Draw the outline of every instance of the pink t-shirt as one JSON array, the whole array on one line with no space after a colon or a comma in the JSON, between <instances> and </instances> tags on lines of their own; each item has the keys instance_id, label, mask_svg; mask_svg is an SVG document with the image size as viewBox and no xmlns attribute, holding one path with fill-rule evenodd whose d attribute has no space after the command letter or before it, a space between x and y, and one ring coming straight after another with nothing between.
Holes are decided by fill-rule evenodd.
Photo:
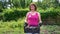
<instances>
[{"instance_id":1,"label":"pink t-shirt","mask_svg":"<svg viewBox=\"0 0 60 34\"><path fill-rule=\"evenodd\" d=\"M36 25L37 27L39 20L38 13L36 12L33 16L31 12L29 12L27 16L28 25Z\"/></svg>"}]
</instances>

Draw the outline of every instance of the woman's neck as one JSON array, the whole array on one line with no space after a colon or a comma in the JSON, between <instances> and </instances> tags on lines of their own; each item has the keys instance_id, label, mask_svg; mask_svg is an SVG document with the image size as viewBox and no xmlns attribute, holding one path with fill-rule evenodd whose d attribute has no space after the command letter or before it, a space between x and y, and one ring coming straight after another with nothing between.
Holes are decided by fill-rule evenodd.
<instances>
[{"instance_id":1,"label":"woman's neck","mask_svg":"<svg viewBox=\"0 0 60 34\"><path fill-rule=\"evenodd\" d=\"M33 13L37 11L32 10L31 12L33 12Z\"/></svg>"},{"instance_id":2,"label":"woman's neck","mask_svg":"<svg viewBox=\"0 0 60 34\"><path fill-rule=\"evenodd\" d=\"M34 15L36 14L36 11L31 11L31 14Z\"/></svg>"}]
</instances>

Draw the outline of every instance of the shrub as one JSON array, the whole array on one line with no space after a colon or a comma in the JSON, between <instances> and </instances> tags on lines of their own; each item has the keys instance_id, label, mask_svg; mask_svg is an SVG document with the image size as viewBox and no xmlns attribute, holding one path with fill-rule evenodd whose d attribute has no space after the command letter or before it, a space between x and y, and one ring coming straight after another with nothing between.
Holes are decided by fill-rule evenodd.
<instances>
[{"instance_id":1,"label":"shrub","mask_svg":"<svg viewBox=\"0 0 60 34\"><path fill-rule=\"evenodd\" d=\"M0 20L4 19L3 18L3 16L0 12Z\"/></svg>"},{"instance_id":2,"label":"shrub","mask_svg":"<svg viewBox=\"0 0 60 34\"><path fill-rule=\"evenodd\" d=\"M23 17L27 15L25 14L29 11L25 9L4 9L2 13L4 14L1 15L0 13L0 16L2 16L2 20L5 21L9 21L13 20L17 21L18 19ZM38 10L38 11L41 15L42 21L46 20L47 19L51 19L49 18L56 20L54 21L57 22L56 18L57 20L59 15L60 17L60 12L59 8L55 8L51 7L51 8L46 9L48 10L45 10L41 9L43 10ZM56 24L56 23L55 23L55 24Z\"/></svg>"},{"instance_id":3,"label":"shrub","mask_svg":"<svg viewBox=\"0 0 60 34\"><path fill-rule=\"evenodd\" d=\"M59 15L60 11L59 11L56 9L52 8L48 8L48 9L44 11L40 10L39 11L41 14L42 19L46 19L50 17L53 18L55 18Z\"/></svg>"},{"instance_id":4,"label":"shrub","mask_svg":"<svg viewBox=\"0 0 60 34\"><path fill-rule=\"evenodd\" d=\"M54 24L59 25L60 23L59 24L60 20L60 10L56 8L55 9L53 8L48 8L48 9L42 12L40 12L41 10L38 11L41 13L42 22L43 20L44 24L49 24L53 25Z\"/></svg>"},{"instance_id":5,"label":"shrub","mask_svg":"<svg viewBox=\"0 0 60 34\"><path fill-rule=\"evenodd\" d=\"M4 10L0 9L0 20L4 19L3 18L3 11Z\"/></svg>"},{"instance_id":6,"label":"shrub","mask_svg":"<svg viewBox=\"0 0 60 34\"><path fill-rule=\"evenodd\" d=\"M5 21L16 20L20 18L25 16L28 11L29 10L10 10L12 9L4 11L4 16L3 14L4 18L3 20Z\"/></svg>"}]
</instances>

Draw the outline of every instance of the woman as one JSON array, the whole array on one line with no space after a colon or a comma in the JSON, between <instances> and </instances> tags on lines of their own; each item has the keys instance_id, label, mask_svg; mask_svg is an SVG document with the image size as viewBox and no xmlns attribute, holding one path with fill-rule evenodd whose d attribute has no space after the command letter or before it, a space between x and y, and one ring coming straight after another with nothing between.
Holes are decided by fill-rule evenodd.
<instances>
[{"instance_id":1,"label":"woman","mask_svg":"<svg viewBox=\"0 0 60 34\"><path fill-rule=\"evenodd\" d=\"M37 8L35 4L31 3L29 7L30 11L26 14L25 22L29 25L26 27L34 26L38 26L40 22L41 23L42 23L41 18L41 16L39 12L37 12ZM27 33L30 34L32 33Z\"/></svg>"}]
</instances>

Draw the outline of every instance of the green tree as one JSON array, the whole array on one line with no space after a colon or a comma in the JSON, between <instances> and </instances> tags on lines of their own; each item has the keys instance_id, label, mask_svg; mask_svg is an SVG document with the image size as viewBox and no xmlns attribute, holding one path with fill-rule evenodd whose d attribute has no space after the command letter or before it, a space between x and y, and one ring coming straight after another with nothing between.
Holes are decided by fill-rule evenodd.
<instances>
[{"instance_id":1,"label":"green tree","mask_svg":"<svg viewBox=\"0 0 60 34\"><path fill-rule=\"evenodd\" d=\"M0 0L0 9L4 8L2 6L2 2Z\"/></svg>"},{"instance_id":2,"label":"green tree","mask_svg":"<svg viewBox=\"0 0 60 34\"><path fill-rule=\"evenodd\" d=\"M59 6L59 4L57 0L44 0L41 2L38 0L38 7L42 8L43 9L48 9L46 8L54 7L55 8Z\"/></svg>"},{"instance_id":3,"label":"green tree","mask_svg":"<svg viewBox=\"0 0 60 34\"><path fill-rule=\"evenodd\" d=\"M25 8L25 0L20 0L21 7L24 8Z\"/></svg>"},{"instance_id":4,"label":"green tree","mask_svg":"<svg viewBox=\"0 0 60 34\"><path fill-rule=\"evenodd\" d=\"M28 7L31 2L32 4L32 0L25 0L25 4L27 5L24 6Z\"/></svg>"},{"instance_id":5,"label":"green tree","mask_svg":"<svg viewBox=\"0 0 60 34\"><path fill-rule=\"evenodd\" d=\"M20 0L12 0L12 2L15 8L16 6L16 8L19 7L20 7Z\"/></svg>"}]
</instances>

